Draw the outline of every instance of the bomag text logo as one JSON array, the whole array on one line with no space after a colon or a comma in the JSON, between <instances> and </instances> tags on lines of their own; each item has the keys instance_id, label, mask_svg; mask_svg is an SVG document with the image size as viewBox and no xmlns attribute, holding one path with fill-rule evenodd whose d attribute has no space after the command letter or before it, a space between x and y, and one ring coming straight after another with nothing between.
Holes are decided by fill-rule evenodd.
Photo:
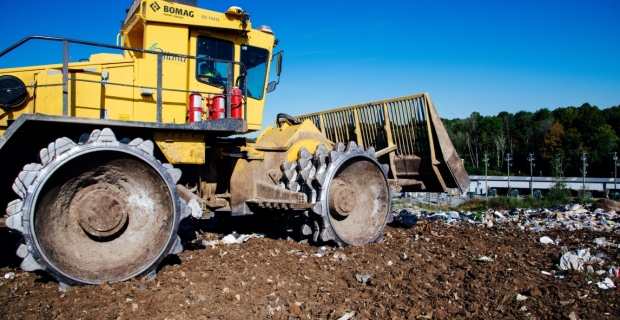
<instances>
[{"instance_id":1,"label":"bomag text logo","mask_svg":"<svg viewBox=\"0 0 620 320\"><path fill-rule=\"evenodd\" d=\"M157 2L153 2L150 6L151 9L155 12L156 12L161 8L158 4Z\"/></svg>"},{"instance_id":2,"label":"bomag text logo","mask_svg":"<svg viewBox=\"0 0 620 320\"><path fill-rule=\"evenodd\" d=\"M170 14L174 16L179 16L194 17L194 11L190 11L185 9L177 8L171 7L173 6L164 5L163 10L164 11L164 15Z\"/></svg>"}]
</instances>

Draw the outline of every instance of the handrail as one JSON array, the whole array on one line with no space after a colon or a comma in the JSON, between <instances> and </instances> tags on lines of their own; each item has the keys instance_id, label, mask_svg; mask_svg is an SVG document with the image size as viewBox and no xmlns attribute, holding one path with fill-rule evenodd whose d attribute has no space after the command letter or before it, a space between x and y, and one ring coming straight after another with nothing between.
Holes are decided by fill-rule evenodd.
<instances>
[{"instance_id":1,"label":"handrail","mask_svg":"<svg viewBox=\"0 0 620 320\"><path fill-rule=\"evenodd\" d=\"M242 62L209 58L166 52L142 49L101 43L74 39L58 37L32 35L24 38L0 52L0 58L31 40L38 40L57 41L63 43L63 103L63 116L68 116L68 71L69 43L79 44L118 50L123 50L157 55L157 92L158 96L157 103L157 123L162 121L162 100L163 87L162 74L163 55L183 58L194 59L200 61L209 61L225 63L229 65L228 69L226 95L228 96L225 114L227 118L231 116L231 102L233 82L233 76L231 65L239 65L245 75L247 75L247 70L245 66ZM247 105L247 79L243 76L244 86L244 91L242 95L244 101L244 105ZM247 112L245 115L247 122Z\"/></svg>"}]
</instances>

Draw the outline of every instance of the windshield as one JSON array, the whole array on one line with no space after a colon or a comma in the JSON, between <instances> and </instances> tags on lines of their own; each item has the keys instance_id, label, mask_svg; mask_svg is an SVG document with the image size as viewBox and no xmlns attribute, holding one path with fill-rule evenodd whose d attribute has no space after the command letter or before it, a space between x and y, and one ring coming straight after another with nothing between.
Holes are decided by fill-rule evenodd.
<instances>
[{"instance_id":1,"label":"windshield","mask_svg":"<svg viewBox=\"0 0 620 320\"><path fill-rule=\"evenodd\" d=\"M234 46L232 42L219 39L201 36L198 37L197 56L200 58L214 59L232 61L234 54ZM228 64L224 62L218 62L206 60L197 60L196 69L196 76L198 81L221 87L226 87L228 71Z\"/></svg>"},{"instance_id":2,"label":"windshield","mask_svg":"<svg viewBox=\"0 0 620 320\"><path fill-rule=\"evenodd\" d=\"M248 96L259 100L263 98L267 67L267 63L270 57L268 50L261 48L245 45L241 46L241 61L244 65L247 71L247 75L246 78L247 82Z\"/></svg>"}]
</instances>

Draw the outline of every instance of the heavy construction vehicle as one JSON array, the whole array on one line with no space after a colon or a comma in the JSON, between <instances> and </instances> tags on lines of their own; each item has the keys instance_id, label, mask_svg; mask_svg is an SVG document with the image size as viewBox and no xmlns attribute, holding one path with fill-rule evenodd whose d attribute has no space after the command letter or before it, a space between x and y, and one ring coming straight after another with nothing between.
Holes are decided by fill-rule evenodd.
<instances>
[{"instance_id":1,"label":"heavy construction vehicle","mask_svg":"<svg viewBox=\"0 0 620 320\"><path fill-rule=\"evenodd\" d=\"M63 43L63 63L0 70L0 160L0 202L7 205L6 226L24 236L17 249L23 271L44 270L64 285L97 284L141 277L154 278L157 266L167 255L181 252L183 247L177 234L181 219L206 219L215 215L236 216L269 214L278 217L283 229L314 242L330 242L343 246L368 244L379 240L390 217L390 198L400 188L442 192L452 188L466 189L466 174L427 95L404 99L396 110L386 104L335 112L345 117L332 117L330 113L310 116L306 122L281 113L274 127L267 127L253 143L239 135L260 130L266 94L276 88L277 82L266 83L273 63L279 83L283 52L273 53L278 42L269 26L253 29L248 13L235 6L222 13L196 7L194 3L175 3L162 0L135 0L123 21L117 46L63 38L30 36L1 52L1 57L33 39ZM69 62L70 44L93 46L123 52L93 54L86 61ZM408 100L418 104L413 115L406 112ZM318 128L340 130L338 135L321 132Z\"/></svg>"}]
</instances>

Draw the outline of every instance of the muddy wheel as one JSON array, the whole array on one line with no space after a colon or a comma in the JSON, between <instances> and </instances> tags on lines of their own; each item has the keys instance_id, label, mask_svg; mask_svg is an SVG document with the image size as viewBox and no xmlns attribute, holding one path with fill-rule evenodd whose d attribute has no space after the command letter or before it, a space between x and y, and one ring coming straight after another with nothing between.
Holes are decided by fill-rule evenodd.
<instances>
[{"instance_id":1,"label":"muddy wheel","mask_svg":"<svg viewBox=\"0 0 620 320\"><path fill-rule=\"evenodd\" d=\"M343 143L338 143L331 152L323 146L319 146L313 155L303 148L295 164L287 163L283 164L283 185L290 190L304 192L307 196L308 202L315 204L307 222L301 226L300 234L311 236L314 243L332 241L341 246L359 246L379 241L390 216L390 190L387 178L387 168L377 161L372 147L365 150L351 141L346 148Z\"/></svg>"},{"instance_id":2,"label":"muddy wheel","mask_svg":"<svg viewBox=\"0 0 620 320\"><path fill-rule=\"evenodd\" d=\"M177 235L179 222L188 210L178 197L175 185L180 176L180 171L167 164L162 165L152 156L153 143L138 138L126 144L117 141L110 129L94 130L90 135L83 135L78 144L66 138L58 139L40 152L41 163L27 164L14 182L13 188L20 198L9 203L7 225L22 232L25 242L19 248L17 254L23 258L22 269L29 271L40 269L46 271L63 284L94 284L127 280L134 277L151 276L157 266L168 254L180 252L182 248Z\"/></svg>"}]
</instances>

